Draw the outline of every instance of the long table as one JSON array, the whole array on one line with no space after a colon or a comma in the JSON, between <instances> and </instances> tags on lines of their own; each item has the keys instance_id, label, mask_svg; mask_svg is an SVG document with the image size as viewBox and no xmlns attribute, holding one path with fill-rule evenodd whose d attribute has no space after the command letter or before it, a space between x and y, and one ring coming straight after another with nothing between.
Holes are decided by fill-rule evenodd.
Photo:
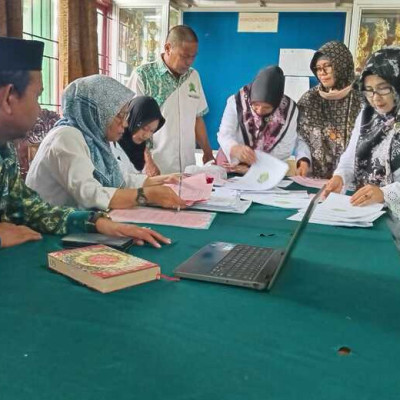
<instances>
[{"instance_id":1,"label":"long table","mask_svg":"<svg viewBox=\"0 0 400 400\"><path fill-rule=\"evenodd\" d=\"M309 224L271 292L267 292L187 280L177 282L162 280L108 294L93 291L47 268L47 253L62 248L58 237L46 236L42 241L0 250L0 400L36 399L45 400L130 400L135 399L246 400L277 399L338 400L399 399L400 393L400 294L400 259L384 219L379 219L371 229L340 228ZM132 253L160 264L164 274L171 274L174 268L209 241L220 240L264 246L284 246L297 224L285 218L294 212L254 204L245 215L218 214L209 230L193 230L159 226L158 230L173 239L173 244L159 250L148 247L132 248ZM347 356L338 350L346 347Z\"/></svg>"}]
</instances>

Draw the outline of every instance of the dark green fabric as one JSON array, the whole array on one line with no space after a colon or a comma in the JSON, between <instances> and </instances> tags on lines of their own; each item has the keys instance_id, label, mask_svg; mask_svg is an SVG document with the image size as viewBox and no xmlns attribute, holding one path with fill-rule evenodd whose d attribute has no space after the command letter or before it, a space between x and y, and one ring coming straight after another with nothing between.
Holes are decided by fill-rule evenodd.
<instances>
[{"instance_id":1,"label":"dark green fabric","mask_svg":"<svg viewBox=\"0 0 400 400\"><path fill-rule=\"evenodd\" d=\"M26 225L35 230L42 233L60 234L66 234L67 232L84 231L87 229L82 222L82 218L88 217L88 212L83 211L74 213L74 209L69 207L54 207L42 200L37 193L26 186L19 173L19 167L14 146L11 143L4 146L0 147L0 222L9 222L22 225ZM76 215L73 218L71 214Z\"/></svg>"},{"instance_id":2,"label":"dark green fabric","mask_svg":"<svg viewBox=\"0 0 400 400\"><path fill-rule=\"evenodd\" d=\"M383 219L370 229L354 229L309 225L271 293L185 280L173 282L163 280L105 295L88 289L65 277L47 270L46 253L62 248L58 237L48 236L42 241L2 250L0 254L0 399L5 400L74 400L78 399L91 400L168 400L173 399L214 400L347 400L398 399L400 391L399 367L400 361L400 269L399 256ZM209 230L192 230L160 226L158 230L172 238L174 243L159 250L148 247L132 249L132 254L160 263L164 273L170 274L177 265L211 240L221 240L265 246L284 246L297 223L284 219L294 212L253 205L245 216L219 214ZM352 351L349 356L338 356L337 348L348 345Z\"/></svg>"},{"instance_id":3,"label":"dark green fabric","mask_svg":"<svg viewBox=\"0 0 400 400\"><path fill-rule=\"evenodd\" d=\"M81 211L75 210L77 211L73 211L71 214L70 213L67 219L67 232L70 233L89 232L93 230L92 226L88 224L89 217L91 212L87 211Z\"/></svg>"}]
</instances>

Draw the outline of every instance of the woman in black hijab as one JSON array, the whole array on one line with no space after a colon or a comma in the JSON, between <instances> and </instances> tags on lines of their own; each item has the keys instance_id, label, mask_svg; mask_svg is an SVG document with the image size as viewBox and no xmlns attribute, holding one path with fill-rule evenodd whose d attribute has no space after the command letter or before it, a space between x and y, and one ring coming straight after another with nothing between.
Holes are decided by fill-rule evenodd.
<instances>
[{"instance_id":1,"label":"woman in black hijab","mask_svg":"<svg viewBox=\"0 0 400 400\"><path fill-rule=\"evenodd\" d=\"M287 159L291 154L295 145L297 134L297 108L295 102L284 94L285 78L281 69L277 66L270 66L260 71L252 83L242 87L237 94L229 96L218 134L218 141L221 147L217 157L217 164L225 166L236 172L244 172L256 161L255 150L266 152L282 160Z\"/></svg>"},{"instance_id":2,"label":"woman in black hijab","mask_svg":"<svg viewBox=\"0 0 400 400\"><path fill-rule=\"evenodd\" d=\"M119 142L120 145L125 152L137 171L142 171L146 163L146 172L153 171L157 169L151 157L147 147L154 133L160 129L164 124L165 120L156 101L152 97L144 96L137 96L131 102L131 109L128 121L128 126ZM160 174L152 172L151 176Z\"/></svg>"}]
</instances>

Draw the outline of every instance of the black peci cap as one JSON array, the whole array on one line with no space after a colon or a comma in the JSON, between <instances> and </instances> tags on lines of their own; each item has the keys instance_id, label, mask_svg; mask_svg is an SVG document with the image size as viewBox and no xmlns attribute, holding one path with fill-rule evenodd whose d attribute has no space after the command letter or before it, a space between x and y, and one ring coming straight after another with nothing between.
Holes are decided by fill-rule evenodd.
<instances>
[{"instance_id":1,"label":"black peci cap","mask_svg":"<svg viewBox=\"0 0 400 400\"><path fill-rule=\"evenodd\" d=\"M40 71L42 68L42 62L44 47L44 43L40 41L29 40L7 37L0 37L0 71Z\"/></svg>"}]
</instances>

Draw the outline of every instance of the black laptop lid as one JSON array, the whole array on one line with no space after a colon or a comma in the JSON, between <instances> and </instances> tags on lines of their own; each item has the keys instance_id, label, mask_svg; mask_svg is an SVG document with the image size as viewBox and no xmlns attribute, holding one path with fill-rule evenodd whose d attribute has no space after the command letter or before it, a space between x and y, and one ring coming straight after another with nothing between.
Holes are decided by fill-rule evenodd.
<instances>
[{"instance_id":1,"label":"black laptop lid","mask_svg":"<svg viewBox=\"0 0 400 400\"><path fill-rule=\"evenodd\" d=\"M309 220L321 196L325 189L326 185L324 185L317 193L310 202L302 219L297 226L295 230L284 251L284 253L271 279L268 284L267 289L269 290L273 285L276 279L289 256L295 247L301 232L303 231Z\"/></svg>"}]
</instances>

